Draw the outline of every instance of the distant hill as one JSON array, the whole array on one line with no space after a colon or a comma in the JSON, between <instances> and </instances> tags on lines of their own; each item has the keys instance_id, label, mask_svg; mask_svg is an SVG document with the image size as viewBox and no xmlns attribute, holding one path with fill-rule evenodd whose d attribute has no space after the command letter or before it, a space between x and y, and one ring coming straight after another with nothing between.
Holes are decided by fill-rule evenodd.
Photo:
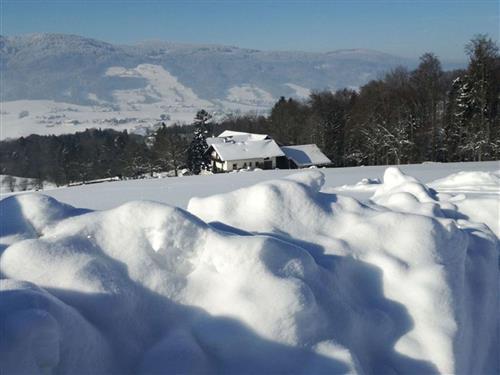
<instances>
[{"instance_id":1,"label":"distant hill","mask_svg":"<svg viewBox=\"0 0 500 375\"><path fill-rule=\"evenodd\" d=\"M162 117L170 121L189 121L196 110L203 107L220 114L232 112L267 111L279 96L307 97L311 89L336 89L346 87L357 88L398 65L414 67L417 62L376 51L356 49L317 53L286 51L261 51L221 45L192 45L163 42L145 42L133 45L115 45L96 40L73 35L53 34L32 34L12 37L0 37L1 71L3 79L1 92L3 128L1 138L37 133L43 134L72 132L87 127L119 127L143 130Z\"/></svg>"}]
</instances>

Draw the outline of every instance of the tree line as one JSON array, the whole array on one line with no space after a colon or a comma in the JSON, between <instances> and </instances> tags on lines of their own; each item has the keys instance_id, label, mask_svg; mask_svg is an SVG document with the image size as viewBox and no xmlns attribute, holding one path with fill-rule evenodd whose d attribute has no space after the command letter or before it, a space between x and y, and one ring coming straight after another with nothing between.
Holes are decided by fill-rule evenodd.
<instances>
[{"instance_id":1,"label":"tree line","mask_svg":"<svg viewBox=\"0 0 500 375\"><path fill-rule=\"evenodd\" d=\"M129 134L126 130L121 132L110 129L90 129L72 134L56 136L46 136L32 135L13 140L2 141L0 149L0 160L2 174L34 178L40 180L53 182L58 185L63 185L74 182L84 182L108 177L135 178L156 172L178 169L184 162L184 154L188 142L185 136L184 130L180 131L175 127L167 128L164 124L156 130L153 137L146 137L135 134Z\"/></svg>"},{"instance_id":2,"label":"tree line","mask_svg":"<svg viewBox=\"0 0 500 375\"><path fill-rule=\"evenodd\" d=\"M499 108L500 104L500 60L498 47L488 36L478 35L465 46L469 61L468 66L465 70L444 71L438 58L432 52L423 55L417 68L413 72L401 66L389 72L383 78L371 81L357 91L348 89L335 91L313 92L307 101L282 98L275 104L268 117L244 117L230 118L223 122L221 128L232 128L269 134L283 144L316 143L336 166L345 166L414 163L429 161L445 162L495 160L500 158Z\"/></svg>"},{"instance_id":3,"label":"tree line","mask_svg":"<svg viewBox=\"0 0 500 375\"><path fill-rule=\"evenodd\" d=\"M68 183L116 176L134 178L163 171L172 171L176 176L180 168L187 168L197 175L204 162L202 149L204 136L221 133L225 129L267 134L283 145L314 143L330 158L335 166L344 166L417 163L428 161L448 162L494 160L500 159L500 59L498 45L484 34L473 38L465 47L469 61L466 70L444 71L438 58L430 52L423 55L417 68L411 71L403 67L396 68L379 79L371 81L358 90L316 91L305 101L282 97L275 103L268 116L247 115L226 117L215 123L206 111L199 111L192 125L168 127L160 123L151 134L144 136L111 130L91 129L79 133L57 136L30 136L1 142L0 153L1 173L50 181L60 185Z\"/></svg>"}]
</instances>

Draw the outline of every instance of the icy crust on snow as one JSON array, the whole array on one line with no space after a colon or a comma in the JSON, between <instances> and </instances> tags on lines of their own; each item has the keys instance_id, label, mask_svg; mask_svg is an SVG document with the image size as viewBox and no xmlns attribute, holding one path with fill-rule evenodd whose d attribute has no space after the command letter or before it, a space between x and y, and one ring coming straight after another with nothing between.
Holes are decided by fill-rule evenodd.
<instances>
[{"instance_id":1,"label":"icy crust on snow","mask_svg":"<svg viewBox=\"0 0 500 375\"><path fill-rule=\"evenodd\" d=\"M486 225L469 222L452 202L453 196L440 197L431 189L396 169L388 169L371 202L363 204L352 198L321 192L325 176L316 170L211 197L192 199L187 210L145 201L128 203L108 211L83 212L39 194L13 196L0 201L0 210L8 213L9 224L2 222L1 241L7 246L0 258L0 320L7 323L7 334L0 337L0 373L9 373L279 373L481 373L498 371L496 363L499 282L498 241Z\"/></svg>"}]
</instances>

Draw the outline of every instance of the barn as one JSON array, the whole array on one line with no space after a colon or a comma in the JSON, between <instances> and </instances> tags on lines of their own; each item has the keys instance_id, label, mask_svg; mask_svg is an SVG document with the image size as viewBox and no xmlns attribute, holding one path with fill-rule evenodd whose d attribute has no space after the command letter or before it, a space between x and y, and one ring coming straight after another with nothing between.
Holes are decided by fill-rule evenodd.
<instances>
[{"instance_id":1,"label":"barn","mask_svg":"<svg viewBox=\"0 0 500 375\"><path fill-rule=\"evenodd\" d=\"M314 166L320 167L321 166L330 166L332 163L330 159L325 155L323 153L316 144L307 144L305 145L283 146L281 149L285 155L286 158L285 161L288 165L282 166L290 169L303 168Z\"/></svg>"}]
</instances>

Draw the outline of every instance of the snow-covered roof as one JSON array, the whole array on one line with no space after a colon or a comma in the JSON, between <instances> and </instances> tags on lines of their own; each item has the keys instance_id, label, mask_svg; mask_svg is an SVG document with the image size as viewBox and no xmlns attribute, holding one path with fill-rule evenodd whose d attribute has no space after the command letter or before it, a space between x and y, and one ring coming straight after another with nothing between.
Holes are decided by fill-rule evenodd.
<instances>
[{"instance_id":1,"label":"snow-covered roof","mask_svg":"<svg viewBox=\"0 0 500 375\"><path fill-rule=\"evenodd\" d=\"M209 137L207 138L206 139L207 145L210 146L215 143L222 143L226 142L226 139L221 137Z\"/></svg>"},{"instance_id":2,"label":"snow-covered roof","mask_svg":"<svg viewBox=\"0 0 500 375\"><path fill-rule=\"evenodd\" d=\"M301 145L287 146L281 147L282 150L287 157L292 160L300 167L305 167L315 165L319 165L330 164L331 160L325 155L321 151L316 144L307 144L305 145Z\"/></svg>"},{"instance_id":3,"label":"snow-covered roof","mask_svg":"<svg viewBox=\"0 0 500 375\"><path fill-rule=\"evenodd\" d=\"M232 137L230 138L236 141L255 141L269 139L271 138L266 134L261 134L242 132L227 130L225 130L218 136L219 138Z\"/></svg>"},{"instance_id":4,"label":"snow-covered roof","mask_svg":"<svg viewBox=\"0 0 500 375\"><path fill-rule=\"evenodd\" d=\"M242 142L232 141L221 143L216 142L211 144L219 156L223 161L241 160L273 157L284 156L284 154L274 140L268 139L270 140L254 140Z\"/></svg>"}]
</instances>

